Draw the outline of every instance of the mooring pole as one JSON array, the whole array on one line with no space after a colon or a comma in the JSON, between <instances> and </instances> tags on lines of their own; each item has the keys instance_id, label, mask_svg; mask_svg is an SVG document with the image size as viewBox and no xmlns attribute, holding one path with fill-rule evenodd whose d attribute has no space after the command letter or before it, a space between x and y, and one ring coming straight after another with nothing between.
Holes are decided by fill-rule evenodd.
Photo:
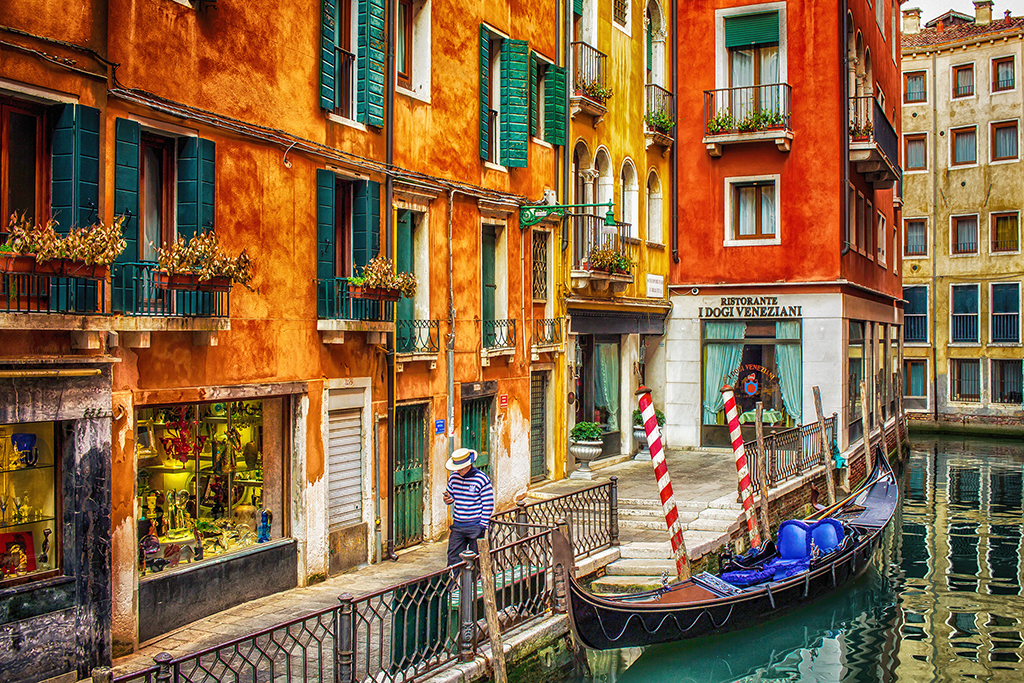
<instances>
[{"instance_id":1,"label":"mooring pole","mask_svg":"<svg viewBox=\"0 0 1024 683\"><path fill-rule=\"evenodd\" d=\"M752 548L760 548L761 541L753 513L753 499L751 482L733 389L730 385L724 384L721 390L725 403L725 408L736 465L739 491L742 502L749 540Z\"/></svg>"},{"instance_id":2,"label":"mooring pole","mask_svg":"<svg viewBox=\"0 0 1024 683\"><path fill-rule=\"evenodd\" d=\"M812 388L813 398L817 417L820 428L820 439L824 462L826 468L825 472L826 476L828 501L829 508L836 503L836 491L833 476L834 463L831 454L831 450L827 440L826 427L822 406L819 387L815 385Z\"/></svg>"},{"instance_id":3,"label":"mooring pole","mask_svg":"<svg viewBox=\"0 0 1024 683\"><path fill-rule=\"evenodd\" d=\"M862 379L859 386L860 390L860 397L862 420L862 436L865 453L865 465L866 469L865 476L870 476L874 467L870 441L871 423L868 405L868 398L866 392L866 381Z\"/></svg>"},{"instance_id":4,"label":"mooring pole","mask_svg":"<svg viewBox=\"0 0 1024 683\"><path fill-rule=\"evenodd\" d=\"M760 525L760 531L766 539L770 537L770 528L767 513L768 491L767 463L762 422L763 408L763 403L759 400L756 404L756 426L757 452L755 458L755 468L761 493L757 510L757 514Z\"/></svg>"}]
</instances>

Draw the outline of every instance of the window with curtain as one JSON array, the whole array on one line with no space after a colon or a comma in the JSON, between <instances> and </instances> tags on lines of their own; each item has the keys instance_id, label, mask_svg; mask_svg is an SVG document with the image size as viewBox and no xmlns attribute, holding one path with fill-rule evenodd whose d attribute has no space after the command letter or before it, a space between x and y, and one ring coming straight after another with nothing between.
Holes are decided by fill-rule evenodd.
<instances>
[{"instance_id":1,"label":"window with curtain","mask_svg":"<svg viewBox=\"0 0 1024 683\"><path fill-rule=\"evenodd\" d=\"M776 373L778 376L782 399L786 412L794 424L800 425L802 415L802 357L800 344L786 344L778 343L775 347ZM800 321L778 321L775 325L776 329L775 336L777 340L800 340Z\"/></svg>"},{"instance_id":2,"label":"window with curtain","mask_svg":"<svg viewBox=\"0 0 1024 683\"><path fill-rule=\"evenodd\" d=\"M950 385L951 399L955 401L976 402L980 400L980 359L950 359Z\"/></svg>"},{"instance_id":3,"label":"window with curtain","mask_svg":"<svg viewBox=\"0 0 1024 683\"><path fill-rule=\"evenodd\" d=\"M992 239L991 252L1018 252L1019 250L1018 213L1012 213L992 214Z\"/></svg>"},{"instance_id":4,"label":"window with curtain","mask_svg":"<svg viewBox=\"0 0 1024 683\"><path fill-rule=\"evenodd\" d=\"M992 161L1012 160L1017 158L1018 154L1018 126L1016 121L992 123Z\"/></svg>"},{"instance_id":5,"label":"window with curtain","mask_svg":"<svg viewBox=\"0 0 1024 683\"><path fill-rule=\"evenodd\" d=\"M594 385L595 389L594 402L595 415L593 420L601 424L605 432L619 432L620 365L619 344L596 342L594 346Z\"/></svg>"},{"instance_id":6,"label":"window with curtain","mask_svg":"<svg viewBox=\"0 0 1024 683\"><path fill-rule=\"evenodd\" d=\"M1003 404L1021 404L1024 399L1024 377L1022 377L1022 361L1018 359L993 359L991 368L992 402Z\"/></svg>"},{"instance_id":7,"label":"window with curtain","mask_svg":"<svg viewBox=\"0 0 1024 683\"><path fill-rule=\"evenodd\" d=\"M904 256L922 256L927 254L927 221L924 219L905 219Z\"/></svg>"},{"instance_id":8,"label":"window with curtain","mask_svg":"<svg viewBox=\"0 0 1024 683\"><path fill-rule=\"evenodd\" d=\"M916 103L925 102L927 98L926 93L926 72L904 73L904 103Z\"/></svg>"},{"instance_id":9,"label":"window with curtain","mask_svg":"<svg viewBox=\"0 0 1024 683\"><path fill-rule=\"evenodd\" d=\"M993 81L992 88L993 92L997 92L1015 89L1015 79L1014 58L1011 56L993 60Z\"/></svg>"},{"instance_id":10,"label":"window with curtain","mask_svg":"<svg viewBox=\"0 0 1024 683\"><path fill-rule=\"evenodd\" d=\"M850 320L848 328L847 370L847 385L848 389L847 402L847 421L849 425L848 438L852 441L860 436L861 413L860 408L860 383L864 376L863 366L865 353L864 334L864 322Z\"/></svg>"},{"instance_id":11,"label":"window with curtain","mask_svg":"<svg viewBox=\"0 0 1024 683\"><path fill-rule=\"evenodd\" d=\"M953 218L952 254L974 254L978 252L978 223L977 216L959 216Z\"/></svg>"},{"instance_id":12,"label":"window with curtain","mask_svg":"<svg viewBox=\"0 0 1024 683\"><path fill-rule=\"evenodd\" d=\"M905 135L905 156L906 170L910 171L917 170L925 170L927 167L927 160L926 156L927 148L927 136L924 134Z\"/></svg>"},{"instance_id":13,"label":"window with curtain","mask_svg":"<svg viewBox=\"0 0 1024 683\"><path fill-rule=\"evenodd\" d=\"M412 0L398 0L396 6L395 54L398 86L411 88L412 72L412 48L413 14Z\"/></svg>"},{"instance_id":14,"label":"window with curtain","mask_svg":"<svg viewBox=\"0 0 1024 683\"><path fill-rule=\"evenodd\" d=\"M974 96L974 73L973 64L954 67L953 72L953 91L952 96L955 98Z\"/></svg>"},{"instance_id":15,"label":"window with curtain","mask_svg":"<svg viewBox=\"0 0 1024 683\"><path fill-rule=\"evenodd\" d=\"M964 285L953 285L952 290L952 323L951 340L955 343L977 343L979 339L979 288L977 284L968 284Z\"/></svg>"},{"instance_id":16,"label":"window with curtain","mask_svg":"<svg viewBox=\"0 0 1024 683\"><path fill-rule=\"evenodd\" d=\"M748 239L771 238L776 235L776 186L775 181L737 184L732 187L732 205L733 239Z\"/></svg>"},{"instance_id":17,"label":"window with curtain","mask_svg":"<svg viewBox=\"0 0 1024 683\"><path fill-rule=\"evenodd\" d=\"M976 127L973 126L952 130L952 165L963 165L974 164L976 161Z\"/></svg>"},{"instance_id":18,"label":"window with curtain","mask_svg":"<svg viewBox=\"0 0 1024 683\"><path fill-rule=\"evenodd\" d=\"M1020 343L1020 310L1021 304L1020 283L998 283L992 285L991 294L991 341L995 343Z\"/></svg>"},{"instance_id":19,"label":"window with curtain","mask_svg":"<svg viewBox=\"0 0 1024 683\"><path fill-rule=\"evenodd\" d=\"M886 221L883 213L878 213L877 218L876 258L879 265L884 266L886 263Z\"/></svg>"},{"instance_id":20,"label":"window with curtain","mask_svg":"<svg viewBox=\"0 0 1024 683\"><path fill-rule=\"evenodd\" d=\"M725 22L725 36L728 53L729 86L734 89L731 98L731 114L739 127L741 122L761 113L777 113L781 111L782 101L781 91L778 85L781 81L779 43L779 21L777 12L763 12L754 14L726 17Z\"/></svg>"},{"instance_id":21,"label":"window with curtain","mask_svg":"<svg viewBox=\"0 0 1024 683\"><path fill-rule=\"evenodd\" d=\"M926 360L920 360L904 359L904 397L924 398L927 394L925 381L926 373Z\"/></svg>"},{"instance_id":22,"label":"window with curtain","mask_svg":"<svg viewBox=\"0 0 1024 683\"><path fill-rule=\"evenodd\" d=\"M726 378L740 363L743 352L743 343L722 343L726 340L743 340L746 333L746 323L741 321L715 322L709 321L704 323L704 375L703 424L708 425L720 424L719 412L723 410L724 402L720 390Z\"/></svg>"}]
</instances>

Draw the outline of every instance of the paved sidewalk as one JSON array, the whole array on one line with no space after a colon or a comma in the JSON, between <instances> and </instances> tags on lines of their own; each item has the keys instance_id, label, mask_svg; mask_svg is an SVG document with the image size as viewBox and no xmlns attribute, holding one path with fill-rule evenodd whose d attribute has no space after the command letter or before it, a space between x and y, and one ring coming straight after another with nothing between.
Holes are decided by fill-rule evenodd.
<instances>
[{"instance_id":1,"label":"paved sidewalk","mask_svg":"<svg viewBox=\"0 0 1024 683\"><path fill-rule=\"evenodd\" d=\"M337 604L338 596L346 592L358 596L433 572L445 567L447 540L442 540L399 552L399 561L359 567L315 585L293 589L248 602L200 620L151 641L138 652L114 661L115 676L151 666L155 655L165 651L176 657L213 646ZM703 507L724 496L736 497L735 468L731 453L698 451L669 451L667 459L676 499L680 506ZM657 485L650 462L625 461L596 471L592 481L566 479L541 485L531 490L531 498L554 497L601 483L613 475L618 477L620 506L628 506L630 502L659 502ZM667 532L654 530L621 529L619 542L667 540Z\"/></svg>"}]
</instances>

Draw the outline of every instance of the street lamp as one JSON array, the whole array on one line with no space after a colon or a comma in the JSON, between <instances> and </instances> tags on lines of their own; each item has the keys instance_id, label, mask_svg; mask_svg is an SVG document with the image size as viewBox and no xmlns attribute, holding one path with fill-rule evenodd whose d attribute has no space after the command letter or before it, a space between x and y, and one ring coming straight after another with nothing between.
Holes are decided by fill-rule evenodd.
<instances>
[{"instance_id":1,"label":"street lamp","mask_svg":"<svg viewBox=\"0 0 1024 683\"><path fill-rule=\"evenodd\" d=\"M609 227L616 225L613 200L606 203L554 205L543 204L522 206L520 210L520 228L524 229L534 225L552 216L563 217L568 209L606 207L607 211L605 215L604 225Z\"/></svg>"}]
</instances>

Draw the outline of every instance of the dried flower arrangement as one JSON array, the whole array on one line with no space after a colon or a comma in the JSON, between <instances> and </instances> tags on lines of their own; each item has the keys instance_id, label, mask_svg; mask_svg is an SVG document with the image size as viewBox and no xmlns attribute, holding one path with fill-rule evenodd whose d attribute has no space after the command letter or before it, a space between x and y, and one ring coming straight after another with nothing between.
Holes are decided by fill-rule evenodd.
<instances>
[{"instance_id":1,"label":"dried flower arrangement","mask_svg":"<svg viewBox=\"0 0 1024 683\"><path fill-rule=\"evenodd\" d=\"M52 219L43 224L37 224L23 212L20 216L15 212L10 218L7 230L8 238L0 251L25 256L31 256L41 263L58 259L83 263L90 266L107 266L114 262L127 246L122 229L125 218L119 215L110 225L99 222L89 227L72 229L63 237L56 230L57 223Z\"/></svg>"},{"instance_id":2,"label":"dried flower arrangement","mask_svg":"<svg viewBox=\"0 0 1024 683\"><path fill-rule=\"evenodd\" d=\"M244 249L234 258L225 253L220 246L216 232L208 231L195 235L187 241L182 237L167 247L161 247L156 251L159 268L169 274L195 275L200 283L209 281L213 278L225 278L234 283L240 284L253 291L250 285L254 275L252 262Z\"/></svg>"},{"instance_id":3,"label":"dried flower arrangement","mask_svg":"<svg viewBox=\"0 0 1024 683\"><path fill-rule=\"evenodd\" d=\"M628 273L633 264L632 260L627 255L608 246L592 248L588 254L587 259L589 266L592 270L602 270L611 273Z\"/></svg>"},{"instance_id":4,"label":"dried flower arrangement","mask_svg":"<svg viewBox=\"0 0 1024 683\"><path fill-rule=\"evenodd\" d=\"M396 291L403 297L410 298L416 295L417 279L412 273L403 272L395 274L394 263L389 259L378 256L370 260L362 269L361 275L348 278L349 285L370 289L379 289Z\"/></svg>"}]
</instances>

